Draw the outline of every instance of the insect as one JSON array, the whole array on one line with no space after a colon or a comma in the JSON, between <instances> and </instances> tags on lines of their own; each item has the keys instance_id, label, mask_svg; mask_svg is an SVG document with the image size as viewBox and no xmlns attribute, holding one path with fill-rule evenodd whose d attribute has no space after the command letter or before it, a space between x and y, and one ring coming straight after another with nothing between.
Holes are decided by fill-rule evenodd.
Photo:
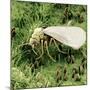
<instances>
[{"instance_id":1,"label":"insect","mask_svg":"<svg viewBox=\"0 0 90 90\"><path fill-rule=\"evenodd\" d=\"M30 39L29 44L34 48L38 46L41 46L41 50L42 52L38 58L37 56L37 60L41 58L44 54L44 48L46 48L47 53L51 60L53 60L55 63L55 59L50 55L49 49L48 51L48 46L52 45L53 43L56 48L57 48L58 52L65 54L67 53L65 52L60 50L59 45L58 47L58 43L65 45L75 50L77 50L85 43L86 39L86 33L83 29L79 27L69 26L50 26L52 27L37 28L35 29L33 34L32 35Z\"/></svg>"}]
</instances>

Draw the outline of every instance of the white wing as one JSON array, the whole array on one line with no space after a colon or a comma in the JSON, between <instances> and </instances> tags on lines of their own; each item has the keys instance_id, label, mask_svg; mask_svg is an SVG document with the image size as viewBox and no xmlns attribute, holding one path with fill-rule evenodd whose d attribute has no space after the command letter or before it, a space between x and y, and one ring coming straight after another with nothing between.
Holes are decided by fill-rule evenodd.
<instances>
[{"instance_id":1,"label":"white wing","mask_svg":"<svg viewBox=\"0 0 90 90\"><path fill-rule=\"evenodd\" d=\"M79 27L75 27L65 26L67 27L63 26L64 27L56 26L51 26L53 27L49 27L43 30L44 33L54 38L58 41L73 48L76 49L78 49L85 43L86 39L86 32L82 29Z\"/></svg>"}]
</instances>

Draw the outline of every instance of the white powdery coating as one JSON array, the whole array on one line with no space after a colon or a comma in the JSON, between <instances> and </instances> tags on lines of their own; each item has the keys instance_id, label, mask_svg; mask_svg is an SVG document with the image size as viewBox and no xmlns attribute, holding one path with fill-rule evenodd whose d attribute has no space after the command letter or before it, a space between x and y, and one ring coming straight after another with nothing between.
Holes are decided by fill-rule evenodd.
<instances>
[{"instance_id":1,"label":"white powdery coating","mask_svg":"<svg viewBox=\"0 0 90 90\"><path fill-rule=\"evenodd\" d=\"M33 31L35 32L33 33L31 38L30 39L29 43L32 45L34 44L38 44L38 43L41 41L39 40L44 38L44 34L42 30L44 29L42 28L37 28Z\"/></svg>"},{"instance_id":2,"label":"white powdery coating","mask_svg":"<svg viewBox=\"0 0 90 90\"><path fill-rule=\"evenodd\" d=\"M78 49L85 43L86 39L86 32L82 29L80 27L66 26L61 26L63 27L59 26L51 26L53 27L49 27L43 30L44 33L54 38L58 41L62 43L75 49Z\"/></svg>"}]
</instances>

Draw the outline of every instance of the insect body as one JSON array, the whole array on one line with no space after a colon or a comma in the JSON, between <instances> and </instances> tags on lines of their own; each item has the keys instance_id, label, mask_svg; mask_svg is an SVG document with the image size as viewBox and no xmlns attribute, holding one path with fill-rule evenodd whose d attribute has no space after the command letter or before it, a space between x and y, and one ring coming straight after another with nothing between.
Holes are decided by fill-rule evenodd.
<instances>
[{"instance_id":1,"label":"insect body","mask_svg":"<svg viewBox=\"0 0 90 90\"><path fill-rule=\"evenodd\" d=\"M84 30L79 27L75 27L65 26L67 27L63 26L64 27L56 26L50 26L52 27L42 28L37 28L34 30L34 34L33 32L31 39L30 37L30 42L29 42L32 47L34 48L36 46L40 45L42 49L42 54L36 59L39 59L43 56L44 52L43 47L44 49L44 45L45 46L47 53L51 60L52 59L54 61L55 61L50 54L48 49L48 45L51 45L52 43L52 41L55 45L58 51L62 53L66 53L62 51L61 51L58 46L57 42L61 43L74 49L77 50L85 43L86 39L86 34Z\"/></svg>"}]
</instances>

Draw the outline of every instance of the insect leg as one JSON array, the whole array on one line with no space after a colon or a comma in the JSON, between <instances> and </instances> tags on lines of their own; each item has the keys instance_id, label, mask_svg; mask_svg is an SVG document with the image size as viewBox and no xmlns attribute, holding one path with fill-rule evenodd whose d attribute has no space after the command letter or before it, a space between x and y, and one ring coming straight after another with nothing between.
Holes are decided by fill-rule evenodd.
<instances>
[{"instance_id":1,"label":"insect leg","mask_svg":"<svg viewBox=\"0 0 90 90\"><path fill-rule=\"evenodd\" d=\"M67 54L66 52L60 50L54 38L53 40L56 47L60 53Z\"/></svg>"},{"instance_id":2,"label":"insect leg","mask_svg":"<svg viewBox=\"0 0 90 90\"><path fill-rule=\"evenodd\" d=\"M32 48L33 52L37 55L38 55L36 51L35 52L34 48Z\"/></svg>"},{"instance_id":3,"label":"insect leg","mask_svg":"<svg viewBox=\"0 0 90 90\"><path fill-rule=\"evenodd\" d=\"M41 40L41 45L42 51L41 55L37 58L36 57L37 60L41 58L42 57L44 53L43 48L43 40Z\"/></svg>"},{"instance_id":4,"label":"insect leg","mask_svg":"<svg viewBox=\"0 0 90 90\"><path fill-rule=\"evenodd\" d=\"M26 45L31 45L28 43L23 44L18 45L17 49L18 48L19 48ZM31 46L33 51L36 55L38 55L36 51L33 49L35 48L34 44Z\"/></svg>"},{"instance_id":5,"label":"insect leg","mask_svg":"<svg viewBox=\"0 0 90 90\"><path fill-rule=\"evenodd\" d=\"M45 41L45 45L46 47L47 53L49 57L52 61L56 62L50 54L48 48L47 41Z\"/></svg>"},{"instance_id":6,"label":"insect leg","mask_svg":"<svg viewBox=\"0 0 90 90\"><path fill-rule=\"evenodd\" d=\"M49 46L52 44L53 38L51 38L49 44Z\"/></svg>"}]
</instances>

